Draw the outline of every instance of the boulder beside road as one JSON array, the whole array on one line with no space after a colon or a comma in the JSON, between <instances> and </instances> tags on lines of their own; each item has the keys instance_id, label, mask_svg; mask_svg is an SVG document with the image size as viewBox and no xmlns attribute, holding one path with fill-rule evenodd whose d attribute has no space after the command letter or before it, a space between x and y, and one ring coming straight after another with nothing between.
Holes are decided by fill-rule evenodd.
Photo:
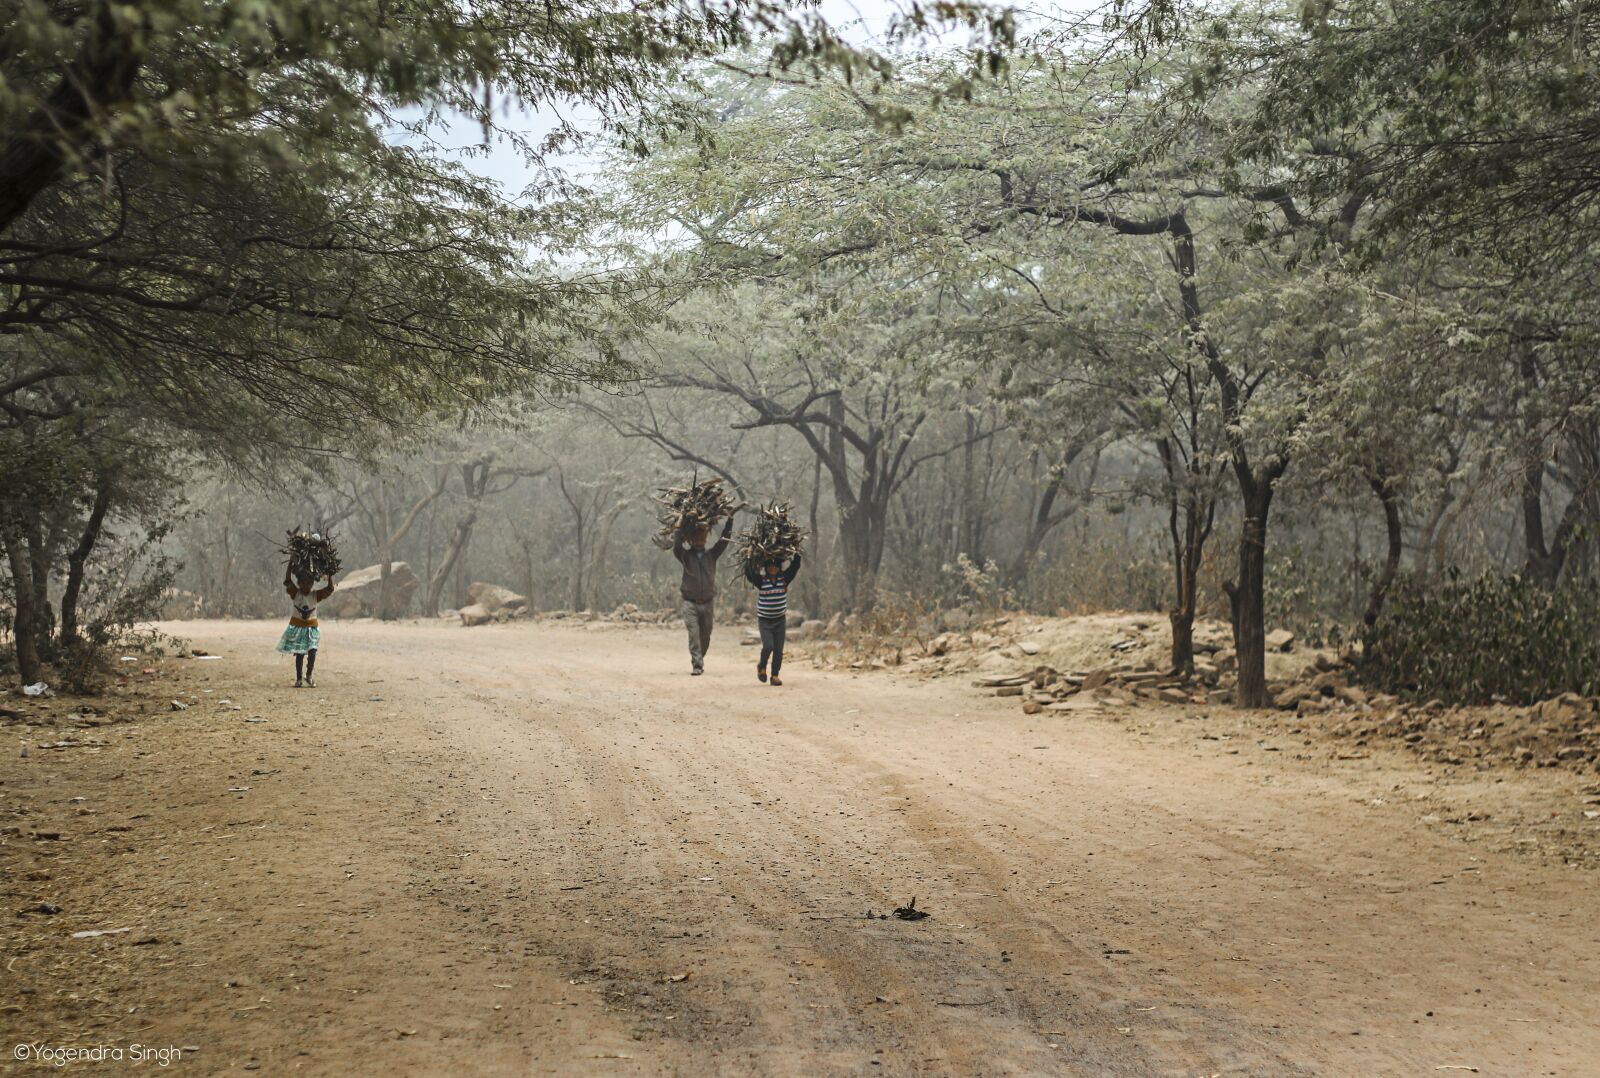
<instances>
[{"instance_id":1,"label":"boulder beside road","mask_svg":"<svg viewBox=\"0 0 1600 1078\"><path fill-rule=\"evenodd\" d=\"M474 582L469 586L467 595L469 604L482 607L487 613L494 614L503 610L517 612L526 610L529 604L528 598L518 594L507 588L487 582Z\"/></svg>"},{"instance_id":2,"label":"boulder beside road","mask_svg":"<svg viewBox=\"0 0 1600 1078\"><path fill-rule=\"evenodd\" d=\"M380 614L378 607L382 590L382 565L372 565L349 573L336 582L336 589L333 595L321 605L319 612L335 617L374 617ZM391 562L387 608L381 615L390 618L402 617L407 613L419 585L419 580L406 562Z\"/></svg>"}]
</instances>

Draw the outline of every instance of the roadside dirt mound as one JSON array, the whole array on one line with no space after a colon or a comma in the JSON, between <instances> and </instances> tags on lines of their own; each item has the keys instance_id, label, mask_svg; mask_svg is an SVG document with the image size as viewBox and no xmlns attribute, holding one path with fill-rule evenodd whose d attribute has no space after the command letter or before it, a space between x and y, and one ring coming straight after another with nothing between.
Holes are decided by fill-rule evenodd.
<instances>
[{"instance_id":1,"label":"roadside dirt mound","mask_svg":"<svg viewBox=\"0 0 1600 1078\"><path fill-rule=\"evenodd\" d=\"M1347 739L1359 747L1384 743L1399 743L1427 759L1454 766L1537 768L1555 768L1600 774L1600 700L1586 700L1574 695L1529 708L1504 707L1448 708L1436 703L1419 706L1402 705L1383 709L1345 709L1328 713L1326 731L1331 737ZM1600 820L1600 790L1596 788L1587 818Z\"/></svg>"},{"instance_id":2,"label":"roadside dirt mound","mask_svg":"<svg viewBox=\"0 0 1600 1078\"><path fill-rule=\"evenodd\" d=\"M996 696L1012 698L1029 715L1045 711L1110 712L1133 704L1179 706L1228 704L1232 699L1234 659L1229 625L1216 621L1199 622L1195 629L1195 676L1183 679L1170 674L1170 626L1161 616L1120 612L1067 618L1000 616L960 633L944 633L909 651L904 668L925 677L962 676ZM1600 771L1600 701L1570 694L1530 707L1448 707L1437 701L1410 701L1362 687L1349 659L1328 649L1303 648L1280 632L1280 647L1267 652L1267 676L1275 710L1292 713L1326 736L1362 746L1388 743L1434 762L1456 767L1559 768L1581 774ZM852 665L881 667L893 664L880 660ZM1592 809L1600 820L1600 800Z\"/></svg>"},{"instance_id":3,"label":"roadside dirt mound","mask_svg":"<svg viewBox=\"0 0 1600 1078\"><path fill-rule=\"evenodd\" d=\"M1115 667L1130 670L1169 670L1171 627L1164 615L1145 613L1112 612L1063 618L1050 618L1027 615L1002 616L984 622L967 631L941 633L920 647L906 649L906 665L911 670L931 676L954 673L1016 674L1044 665L1063 672L1088 673ZM1232 627L1221 621L1201 620L1194 627L1196 658L1225 669L1232 654ZM1332 651L1301 648L1290 635L1286 650L1268 650L1267 679L1290 679L1320 656L1332 656Z\"/></svg>"}]
</instances>

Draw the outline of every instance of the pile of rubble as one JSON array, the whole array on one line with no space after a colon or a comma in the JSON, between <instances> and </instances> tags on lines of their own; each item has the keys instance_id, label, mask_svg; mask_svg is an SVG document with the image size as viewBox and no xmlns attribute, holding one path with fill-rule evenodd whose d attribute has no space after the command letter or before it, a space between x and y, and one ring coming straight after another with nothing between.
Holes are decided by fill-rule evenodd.
<instances>
[{"instance_id":1,"label":"pile of rubble","mask_svg":"<svg viewBox=\"0 0 1600 1078\"><path fill-rule=\"evenodd\" d=\"M1506 705L1451 707L1438 700L1410 701L1356 684L1355 654L1318 652L1295 676L1268 680L1274 710L1297 727L1293 732L1308 733L1314 725L1322 734L1351 743L1350 752L1379 744L1411 751L1431 761L1449 766L1562 768L1571 771L1600 773L1600 699L1568 693L1526 708ZM1003 698L1016 698L1026 714L1122 708L1133 704L1181 706L1231 703L1236 676L1234 655L1228 649L1207 647L1203 655L1198 647L1194 676L1180 676L1147 664L1115 663L1090 670L1062 671L1045 664L1020 673L994 673L976 677L972 684ZM1027 638L1011 645L1027 655ZM1280 667L1289 655L1276 654Z\"/></svg>"},{"instance_id":2,"label":"pile of rubble","mask_svg":"<svg viewBox=\"0 0 1600 1078\"><path fill-rule=\"evenodd\" d=\"M666 624L678 620L680 616L679 612L670 608L651 611L646 611L632 603L623 603L608 615L603 620L633 624Z\"/></svg>"},{"instance_id":3,"label":"pile of rubble","mask_svg":"<svg viewBox=\"0 0 1600 1078\"><path fill-rule=\"evenodd\" d=\"M1346 707L1321 717L1327 735L1349 742L1355 750L1383 744L1405 748L1429 760L1451 766L1471 765L1484 769L1500 764L1520 768L1553 768L1600 774L1600 700L1567 694L1524 708L1499 705L1484 707L1450 707L1437 700L1357 709ZM1599 798L1588 811L1596 813L1589 819L1600 819Z\"/></svg>"},{"instance_id":4,"label":"pile of rubble","mask_svg":"<svg viewBox=\"0 0 1600 1078\"><path fill-rule=\"evenodd\" d=\"M1021 696L1024 710L1034 714L1082 693L1093 693L1100 699L1132 703L1147 701L1177 705L1222 703L1231 700L1237 678L1235 653L1232 649L1197 644L1193 673L1188 675L1131 663L1115 664L1081 672L1064 672L1042 665L1025 674L984 676L973 681L976 686L993 690L996 696ZM1396 696L1369 693L1349 682L1350 654L1338 658L1319 652L1295 679L1268 681L1274 707L1303 715L1328 711L1343 706L1358 709L1391 707L1398 703ZM1286 631L1278 642L1280 652L1293 640ZM1019 645L1026 653L1028 641Z\"/></svg>"},{"instance_id":5,"label":"pile of rubble","mask_svg":"<svg viewBox=\"0 0 1600 1078\"><path fill-rule=\"evenodd\" d=\"M486 591L479 593L479 601L459 611L445 613L440 617L451 618L460 616L464 625L492 624L515 620L581 621L588 623L651 625L676 623L681 616L675 609L644 610L631 603L622 604L608 614L587 609L579 611L559 610L537 612L530 609L526 600L503 589L497 590L511 595L511 601L495 604L496 594ZM483 585L486 590L493 586Z\"/></svg>"},{"instance_id":6,"label":"pile of rubble","mask_svg":"<svg viewBox=\"0 0 1600 1078\"><path fill-rule=\"evenodd\" d=\"M1128 665L1119 665L1086 672L1063 672L1041 665L1028 674L988 676L975 679L974 686L993 690L998 697L1019 697L1025 714L1035 714L1048 710L1076 710L1080 705L1072 699L1081 695L1092 697L1098 702L1128 704L1145 701L1182 705L1218 702L1229 690L1217 684L1217 670L1212 669L1209 683L1198 675L1190 677L1154 669L1141 669Z\"/></svg>"}]
</instances>

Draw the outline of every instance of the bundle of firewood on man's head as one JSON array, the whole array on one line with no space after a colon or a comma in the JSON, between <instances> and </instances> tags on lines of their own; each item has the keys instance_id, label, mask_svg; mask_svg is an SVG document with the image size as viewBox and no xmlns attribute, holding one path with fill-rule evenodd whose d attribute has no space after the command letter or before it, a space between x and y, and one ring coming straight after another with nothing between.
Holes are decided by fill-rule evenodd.
<instances>
[{"instance_id":1,"label":"bundle of firewood on man's head","mask_svg":"<svg viewBox=\"0 0 1600 1078\"><path fill-rule=\"evenodd\" d=\"M732 495L723 489L723 480L719 477L713 477L684 488L666 488L657 493L659 529L654 541L663 549L670 549L678 536L690 536L702 529L708 530L722 520L732 515L736 508Z\"/></svg>"},{"instance_id":2,"label":"bundle of firewood on man's head","mask_svg":"<svg viewBox=\"0 0 1600 1078\"><path fill-rule=\"evenodd\" d=\"M341 564L331 536L291 529L287 533L286 545L279 552L286 557L289 573L297 579L309 578L315 580L333 576L340 572Z\"/></svg>"},{"instance_id":3,"label":"bundle of firewood on man's head","mask_svg":"<svg viewBox=\"0 0 1600 1078\"><path fill-rule=\"evenodd\" d=\"M741 568L755 569L774 564L782 566L801 554L806 535L793 518L791 506L787 503L774 502L756 511L754 522L737 538L737 552Z\"/></svg>"}]
</instances>

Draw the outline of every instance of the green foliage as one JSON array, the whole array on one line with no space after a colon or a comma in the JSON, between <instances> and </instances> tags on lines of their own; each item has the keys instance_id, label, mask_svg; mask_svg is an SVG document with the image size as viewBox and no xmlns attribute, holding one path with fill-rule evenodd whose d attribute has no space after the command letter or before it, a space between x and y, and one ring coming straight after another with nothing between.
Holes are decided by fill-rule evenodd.
<instances>
[{"instance_id":1,"label":"green foliage","mask_svg":"<svg viewBox=\"0 0 1600 1078\"><path fill-rule=\"evenodd\" d=\"M1387 610L1364 636L1364 676L1374 684L1405 695L1465 704L1501 701L1526 705L1567 691L1600 696L1600 591L1593 587L1552 590L1524 577L1487 574L1467 581L1452 573L1442 585L1431 589L1405 577L1393 588Z\"/></svg>"},{"instance_id":2,"label":"green foliage","mask_svg":"<svg viewBox=\"0 0 1600 1078\"><path fill-rule=\"evenodd\" d=\"M1336 646L1346 638L1351 625L1357 624L1371 584L1373 566L1365 559L1353 565L1343 561L1323 543L1309 552L1303 542L1283 542L1271 552L1265 592L1266 621L1270 626L1292 629L1303 642L1315 646Z\"/></svg>"},{"instance_id":3,"label":"green foliage","mask_svg":"<svg viewBox=\"0 0 1600 1078\"><path fill-rule=\"evenodd\" d=\"M180 566L170 558L155 552L166 531L161 528L141 540L102 557L88 578L82 606L84 621L80 635L55 649L50 664L53 681L73 692L99 693L117 671L117 655L128 650L143 650L158 645L161 637L148 624L160 617L164 598L169 593Z\"/></svg>"},{"instance_id":4,"label":"green foliage","mask_svg":"<svg viewBox=\"0 0 1600 1078\"><path fill-rule=\"evenodd\" d=\"M1004 584L999 566L991 560L982 565L977 564L964 552L960 552L954 563L942 566L942 574L952 582L949 587L950 597L958 604L969 605L986 614L992 615L1016 606L1016 596Z\"/></svg>"}]
</instances>

